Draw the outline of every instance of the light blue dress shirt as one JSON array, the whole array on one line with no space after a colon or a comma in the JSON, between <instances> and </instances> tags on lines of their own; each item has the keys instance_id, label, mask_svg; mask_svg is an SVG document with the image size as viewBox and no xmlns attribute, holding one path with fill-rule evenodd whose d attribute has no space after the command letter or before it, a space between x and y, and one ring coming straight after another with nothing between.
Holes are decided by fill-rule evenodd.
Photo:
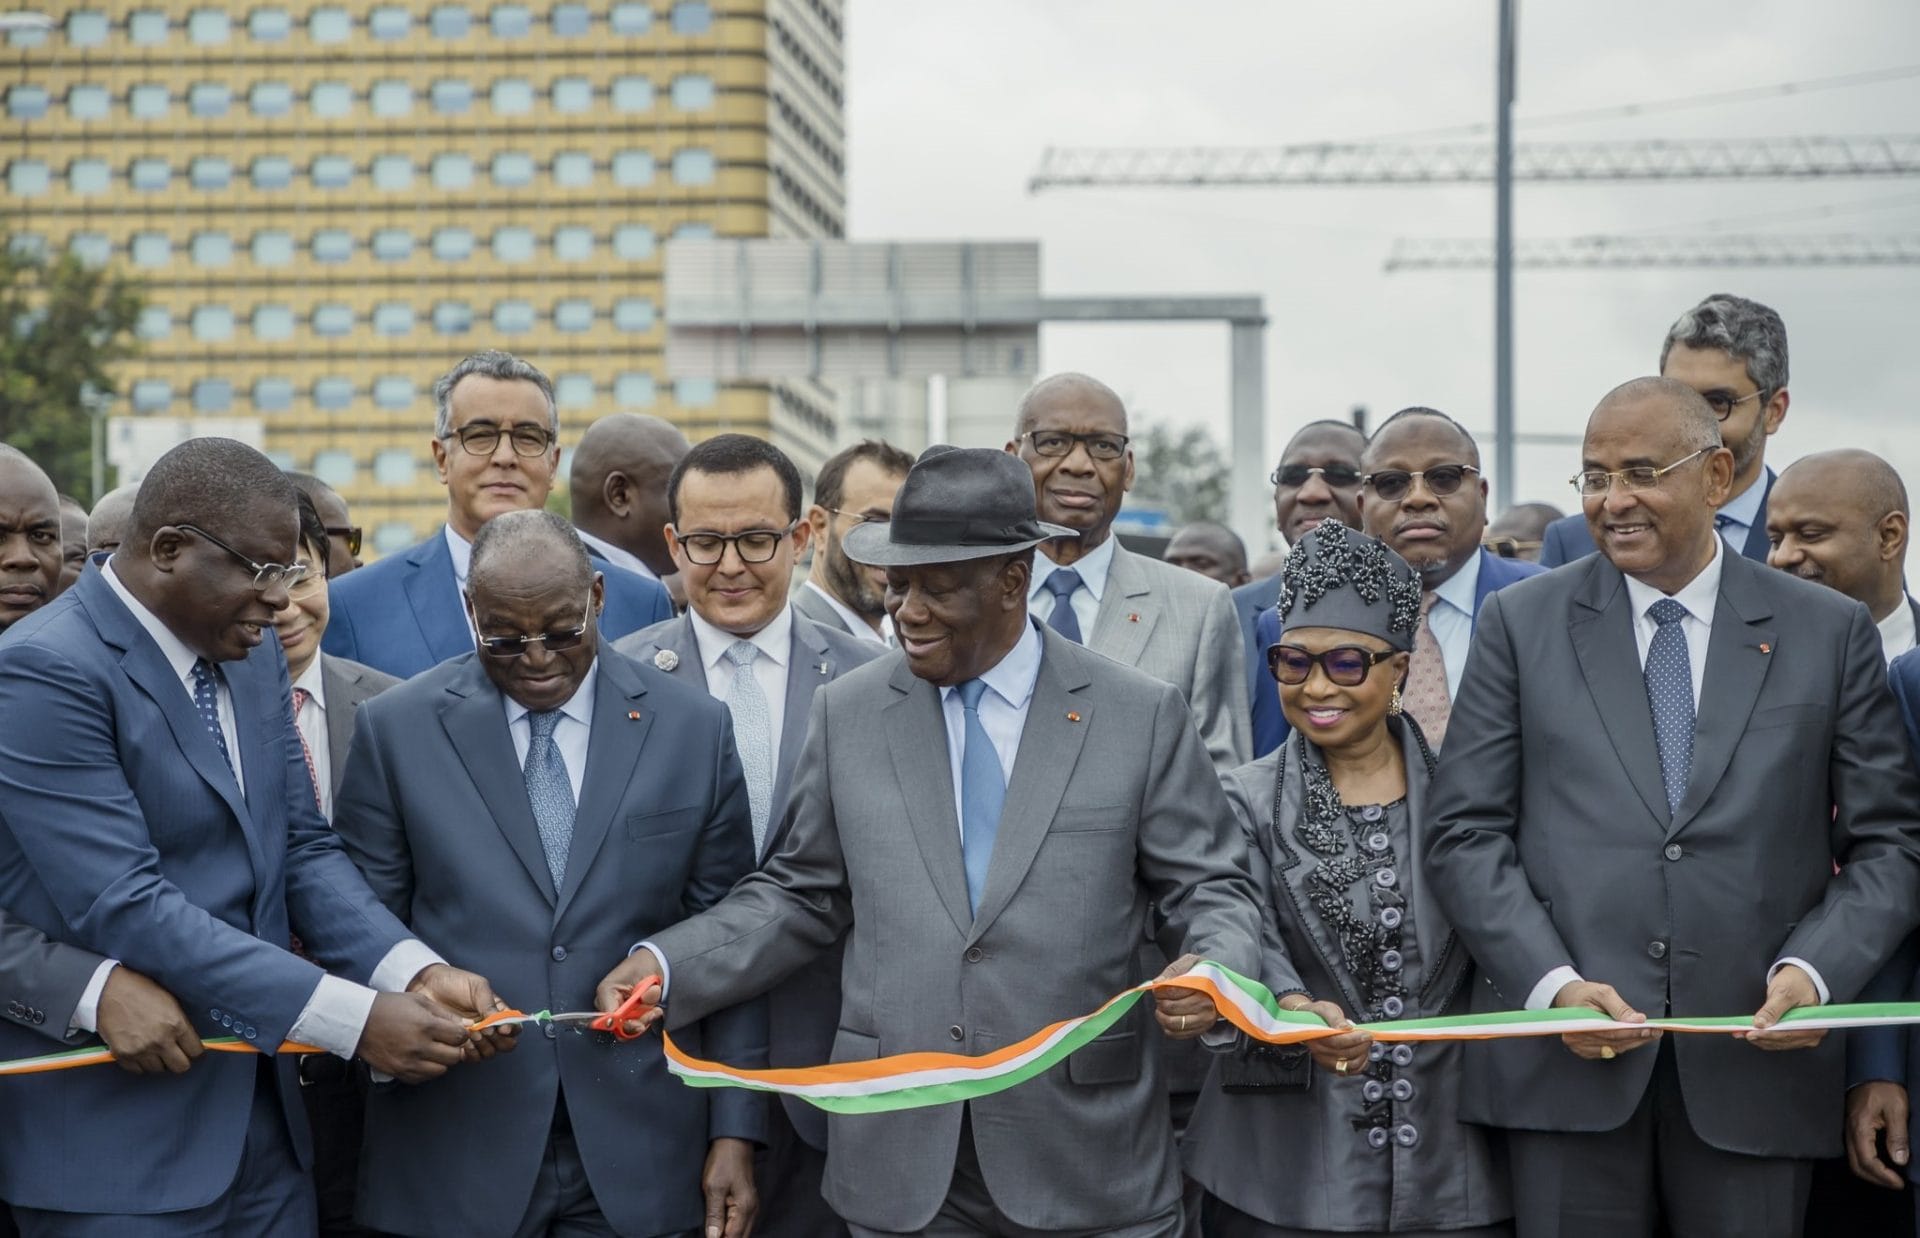
<instances>
[{"instance_id":1,"label":"light blue dress shirt","mask_svg":"<svg viewBox=\"0 0 1920 1238\"><path fill-rule=\"evenodd\" d=\"M1043 644L1037 625L1029 621L1017 643L1001 661L980 676L989 690L980 698L979 713L981 723L994 746L1005 779L1010 785L1014 764L1042 660ZM960 815L965 724L963 705L955 687L942 687L940 692L947 735L956 819Z\"/></svg>"},{"instance_id":2,"label":"light blue dress shirt","mask_svg":"<svg viewBox=\"0 0 1920 1238\"><path fill-rule=\"evenodd\" d=\"M1068 567L1080 574L1082 586L1071 595L1070 603L1085 641L1091 642L1100 605L1108 578L1117 540L1110 534L1101 544L1073 564L1057 565L1041 551L1036 551L1028 602L1029 612L1043 623L1049 619L1056 602L1054 596L1044 589L1044 581L1056 571Z\"/></svg>"}]
</instances>

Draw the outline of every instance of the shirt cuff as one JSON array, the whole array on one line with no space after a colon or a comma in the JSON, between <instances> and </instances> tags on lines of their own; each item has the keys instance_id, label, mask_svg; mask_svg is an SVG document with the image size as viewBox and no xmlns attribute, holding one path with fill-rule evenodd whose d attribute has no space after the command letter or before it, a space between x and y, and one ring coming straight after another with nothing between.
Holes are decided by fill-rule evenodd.
<instances>
[{"instance_id":1,"label":"shirt cuff","mask_svg":"<svg viewBox=\"0 0 1920 1238\"><path fill-rule=\"evenodd\" d=\"M117 960L106 959L99 964L82 993L70 1019L69 1035L78 1032L98 1034L98 1006L111 972L119 965Z\"/></svg>"},{"instance_id":2,"label":"shirt cuff","mask_svg":"<svg viewBox=\"0 0 1920 1238\"><path fill-rule=\"evenodd\" d=\"M418 939L406 939L396 944L375 968L367 986L378 992L404 992L416 977L428 967L447 962L440 956Z\"/></svg>"},{"instance_id":3,"label":"shirt cuff","mask_svg":"<svg viewBox=\"0 0 1920 1238\"><path fill-rule=\"evenodd\" d=\"M1818 970L1804 959L1789 956L1779 960L1768 970L1767 979L1770 983L1781 968L1790 964L1799 968L1808 975L1816 987L1820 1005L1830 1004L1831 998L1829 990Z\"/></svg>"},{"instance_id":4,"label":"shirt cuff","mask_svg":"<svg viewBox=\"0 0 1920 1238\"><path fill-rule=\"evenodd\" d=\"M377 994L375 990L331 975L324 975L288 1033L293 1041L318 1047L345 1059L353 1058L366 1027Z\"/></svg>"},{"instance_id":5,"label":"shirt cuff","mask_svg":"<svg viewBox=\"0 0 1920 1238\"><path fill-rule=\"evenodd\" d=\"M1523 1007L1528 1010L1542 1010L1550 1008L1558 994L1567 984L1581 981L1583 977L1570 965L1563 965L1549 971L1531 990Z\"/></svg>"},{"instance_id":6,"label":"shirt cuff","mask_svg":"<svg viewBox=\"0 0 1920 1238\"><path fill-rule=\"evenodd\" d=\"M643 949L650 952L660 968L661 990L658 1004L664 1005L670 988L671 976L670 967L663 952L650 941L642 941L630 949L629 956Z\"/></svg>"}]
</instances>

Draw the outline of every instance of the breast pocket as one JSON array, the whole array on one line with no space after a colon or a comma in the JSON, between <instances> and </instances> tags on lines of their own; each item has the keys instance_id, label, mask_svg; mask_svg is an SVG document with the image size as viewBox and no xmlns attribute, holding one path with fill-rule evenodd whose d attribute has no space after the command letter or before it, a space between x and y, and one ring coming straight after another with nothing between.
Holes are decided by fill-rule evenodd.
<instances>
[{"instance_id":1,"label":"breast pocket","mask_svg":"<svg viewBox=\"0 0 1920 1238\"><path fill-rule=\"evenodd\" d=\"M831 1057L831 1062L866 1061L880 1057L880 1043L877 1037L841 1028L836 1031Z\"/></svg>"},{"instance_id":2,"label":"breast pocket","mask_svg":"<svg viewBox=\"0 0 1920 1238\"><path fill-rule=\"evenodd\" d=\"M1052 833L1086 833L1126 829L1133 824L1133 809L1127 805L1063 808L1057 811L1050 827Z\"/></svg>"},{"instance_id":3,"label":"breast pocket","mask_svg":"<svg viewBox=\"0 0 1920 1238\"><path fill-rule=\"evenodd\" d=\"M1795 726L1824 726L1829 723L1831 712L1828 707L1816 704L1791 704L1756 710L1750 718L1747 729L1751 731L1769 728Z\"/></svg>"},{"instance_id":4,"label":"breast pocket","mask_svg":"<svg viewBox=\"0 0 1920 1238\"><path fill-rule=\"evenodd\" d=\"M699 828L703 819L703 809L698 806L684 807L633 813L626 817L626 830L629 841L639 842L648 841Z\"/></svg>"}]
</instances>

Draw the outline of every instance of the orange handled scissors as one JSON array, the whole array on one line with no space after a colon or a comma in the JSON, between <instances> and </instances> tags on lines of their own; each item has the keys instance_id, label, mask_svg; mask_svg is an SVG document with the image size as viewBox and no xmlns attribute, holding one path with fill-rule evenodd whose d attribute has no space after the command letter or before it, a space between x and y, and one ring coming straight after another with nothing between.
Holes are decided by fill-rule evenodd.
<instances>
[{"instance_id":1,"label":"orange handled scissors","mask_svg":"<svg viewBox=\"0 0 1920 1238\"><path fill-rule=\"evenodd\" d=\"M658 979L654 978L648 982L635 986L626 1000L613 1011L598 1016L588 1025L594 1030L611 1033L617 1038L623 1040L637 1040L645 1031L630 1030L628 1025L656 1003L648 1000L648 994L658 991Z\"/></svg>"}]
</instances>

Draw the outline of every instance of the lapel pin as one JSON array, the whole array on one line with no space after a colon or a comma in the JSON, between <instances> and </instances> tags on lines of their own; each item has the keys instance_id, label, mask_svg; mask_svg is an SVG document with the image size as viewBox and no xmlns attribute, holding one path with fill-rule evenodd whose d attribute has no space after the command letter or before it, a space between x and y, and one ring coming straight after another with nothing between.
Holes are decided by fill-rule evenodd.
<instances>
[{"instance_id":1,"label":"lapel pin","mask_svg":"<svg viewBox=\"0 0 1920 1238\"><path fill-rule=\"evenodd\" d=\"M679 665L679 659L677 653L669 649L662 649L657 651L652 660L655 667L664 672L672 672Z\"/></svg>"},{"instance_id":2,"label":"lapel pin","mask_svg":"<svg viewBox=\"0 0 1920 1238\"><path fill-rule=\"evenodd\" d=\"M1140 618L1139 613L1129 613L1128 620L1131 623L1138 623Z\"/></svg>"},{"instance_id":3,"label":"lapel pin","mask_svg":"<svg viewBox=\"0 0 1920 1238\"><path fill-rule=\"evenodd\" d=\"M1771 644L1762 642L1758 646L1759 651L1763 654L1771 654Z\"/></svg>"},{"instance_id":4,"label":"lapel pin","mask_svg":"<svg viewBox=\"0 0 1920 1238\"><path fill-rule=\"evenodd\" d=\"M627 716L628 720L633 721L639 720L641 716L638 711L628 711Z\"/></svg>"},{"instance_id":5,"label":"lapel pin","mask_svg":"<svg viewBox=\"0 0 1920 1238\"><path fill-rule=\"evenodd\" d=\"M1077 723L1081 721L1081 715L1077 712L1070 711L1065 715L1069 722Z\"/></svg>"},{"instance_id":6,"label":"lapel pin","mask_svg":"<svg viewBox=\"0 0 1920 1238\"><path fill-rule=\"evenodd\" d=\"M818 672L824 676L830 674L830 667L829 663L824 661L818 664Z\"/></svg>"}]
</instances>

